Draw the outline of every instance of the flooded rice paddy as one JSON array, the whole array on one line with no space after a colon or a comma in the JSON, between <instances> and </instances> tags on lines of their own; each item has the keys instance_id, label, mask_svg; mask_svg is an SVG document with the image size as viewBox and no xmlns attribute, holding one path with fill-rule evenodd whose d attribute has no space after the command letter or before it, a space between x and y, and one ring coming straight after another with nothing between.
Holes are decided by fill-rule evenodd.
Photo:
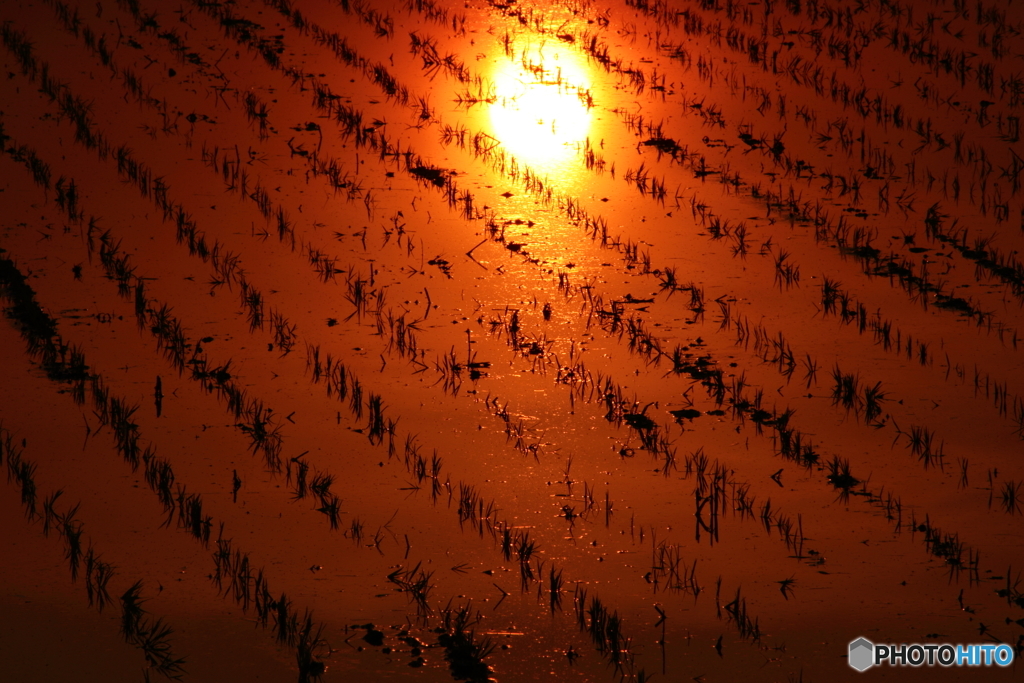
<instances>
[{"instance_id":1,"label":"flooded rice paddy","mask_svg":"<svg viewBox=\"0 0 1024 683\"><path fill-rule=\"evenodd\" d=\"M3 542L0 666L10 681L687 681L1016 680L1021 667L850 668L849 642L1024 645L1024 311L1024 249L1022 20L1012 2L867 0L863 2L303 0L205 2L25 0L0 9L0 304L0 453Z\"/></svg>"}]
</instances>

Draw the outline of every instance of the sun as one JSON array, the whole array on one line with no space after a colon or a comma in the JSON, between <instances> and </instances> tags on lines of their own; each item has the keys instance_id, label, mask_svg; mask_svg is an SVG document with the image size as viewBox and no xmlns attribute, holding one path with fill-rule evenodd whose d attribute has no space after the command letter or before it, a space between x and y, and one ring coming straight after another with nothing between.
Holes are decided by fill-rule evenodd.
<instances>
[{"instance_id":1,"label":"sun","mask_svg":"<svg viewBox=\"0 0 1024 683\"><path fill-rule=\"evenodd\" d=\"M490 109L490 118L494 135L518 160L546 173L558 172L576 153L577 148L586 138L590 127L592 102L588 101L590 83L587 65L574 53L565 51L534 60L529 68L522 63L503 62L492 75L497 99Z\"/></svg>"}]
</instances>

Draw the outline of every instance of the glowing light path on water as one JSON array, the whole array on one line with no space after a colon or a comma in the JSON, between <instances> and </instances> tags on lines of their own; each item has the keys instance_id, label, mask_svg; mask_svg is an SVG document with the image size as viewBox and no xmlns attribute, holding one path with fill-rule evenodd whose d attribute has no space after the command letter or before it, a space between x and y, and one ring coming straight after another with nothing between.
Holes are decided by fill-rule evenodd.
<instances>
[{"instance_id":1,"label":"glowing light path on water","mask_svg":"<svg viewBox=\"0 0 1024 683\"><path fill-rule=\"evenodd\" d=\"M591 111L581 97L578 89L587 89L590 85L588 67L581 57L571 52L559 52L539 60L544 68L543 72L532 73L519 64L502 63L492 75L496 88L497 102L490 107L490 118L495 137L519 160L543 174L557 175L566 168L586 138L591 124Z\"/></svg>"}]
</instances>

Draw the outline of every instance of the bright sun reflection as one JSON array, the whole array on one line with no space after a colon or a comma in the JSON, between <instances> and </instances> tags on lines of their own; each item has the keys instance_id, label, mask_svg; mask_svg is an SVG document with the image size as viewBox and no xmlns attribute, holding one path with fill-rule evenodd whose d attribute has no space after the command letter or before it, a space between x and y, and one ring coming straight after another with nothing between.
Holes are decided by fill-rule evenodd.
<instances>
[{"instance_id":1,"label":"bright sun reflection","mask_svg":"<svg viewBox=\"0 0 1024 683\"><path fill-rule=\"evenodd\" d=\"M503 63L492 75L496 88L497 102L489 108L495 137L501 141L502 145L520 161L543 173L556 172L563 163L576 154L576 147L586 139L590 124L591 112L579 93L591 87L586 64L574 52L568 51L543 59L544 71L534 74L517 64Z\"/></svg>"}]
</instances>

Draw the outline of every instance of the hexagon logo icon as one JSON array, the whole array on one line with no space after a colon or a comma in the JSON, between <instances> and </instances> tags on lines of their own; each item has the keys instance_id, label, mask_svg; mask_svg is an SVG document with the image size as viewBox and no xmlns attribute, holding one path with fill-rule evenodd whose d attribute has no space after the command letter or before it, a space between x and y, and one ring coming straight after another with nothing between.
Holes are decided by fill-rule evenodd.
<instances>
[{"instance_id":1,"label":"hexagon logo icon","mask_svg":"<svg viewBox=\"0 0 1024 683\"><path fill-rule=\"evenodd\" d=\"M862 672L871 667L873 664L874 644L862 637L849 643L849 650L848 661L850 666L858 671Z\"/></svg>"}]
</instances>

